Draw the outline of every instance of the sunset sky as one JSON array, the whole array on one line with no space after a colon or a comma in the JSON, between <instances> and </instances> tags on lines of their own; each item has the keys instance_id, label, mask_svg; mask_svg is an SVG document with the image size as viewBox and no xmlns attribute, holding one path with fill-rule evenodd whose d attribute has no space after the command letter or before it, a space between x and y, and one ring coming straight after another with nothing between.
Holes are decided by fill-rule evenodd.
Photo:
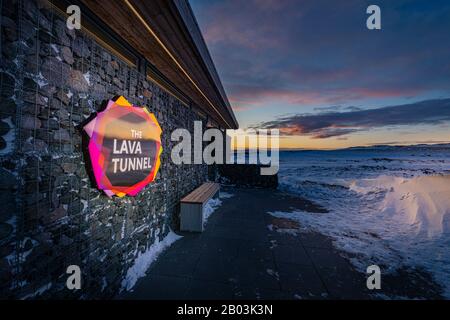
<instances>
[{"instance_id":1,"label":"sunset sky","mask_svg":"<svg viewBox=\"0 0 450 320\"><path fill-rule=\"evenodd\" d=\"M193 9L234 111L241 127L279 128L283 134L281 148L339 148L353 146L379 144L404 144L450 142L450 1L410 1L348 0L344 1L282 0L189 0ZM366 9L371 3L381 7L382 30L367 30L366 25Z\"/></svg>"}]
</instances>

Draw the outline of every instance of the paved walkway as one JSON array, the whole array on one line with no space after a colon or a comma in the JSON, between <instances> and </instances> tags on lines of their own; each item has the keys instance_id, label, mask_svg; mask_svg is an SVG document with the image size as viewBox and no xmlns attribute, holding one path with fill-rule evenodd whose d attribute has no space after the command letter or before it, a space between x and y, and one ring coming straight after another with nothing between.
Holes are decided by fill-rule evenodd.
<instances>
[{"instance_id":1,"label":"paved walkway","mask_svg":"<svg viewBox=\"0 0 450 320\"><path fill-rule=\"evenodd\" d=\"M319 212L322 210L303 200L280 192L260 189L221 189L235 195L231 198L222 199L223 203L211 216L204 232L200 234L187 233L160 256L147 272L147 276L139 280L133 290L120 298L129 299L274 299L367 298L365 290L365 278L353 270L346 259L342 258L327 238L318 234L300 234L296 236L269 230L268 225L278 223L267 211L300 209Z\"/></svg>"}]
</instances>

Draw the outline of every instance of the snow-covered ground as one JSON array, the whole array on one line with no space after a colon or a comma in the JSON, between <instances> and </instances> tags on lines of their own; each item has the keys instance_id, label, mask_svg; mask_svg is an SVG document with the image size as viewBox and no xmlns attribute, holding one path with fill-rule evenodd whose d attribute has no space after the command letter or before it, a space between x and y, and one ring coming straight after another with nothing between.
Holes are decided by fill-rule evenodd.
<instances>
[{"instance_id":1,"label":"snow-covered ground","mask_svg":"<svg viewBox=\"0 0 450 320\"><path fill-rule=\"evenodd\" d=\"M404 266L421 267L429 271L446 290L445 295L450 298L450 147L423 147L402 148L390 147L334 151L310 151L282 152L279 175L280 189L298 194L325 207L330 213L284 212L272 212L275 216L294 219L304 228L320 232L333 238L337 247L350 253L356 254L356 258L352 259L353 264L362 271L370 264L379 264L392 271Z\"/></svg>"}]
</instances>

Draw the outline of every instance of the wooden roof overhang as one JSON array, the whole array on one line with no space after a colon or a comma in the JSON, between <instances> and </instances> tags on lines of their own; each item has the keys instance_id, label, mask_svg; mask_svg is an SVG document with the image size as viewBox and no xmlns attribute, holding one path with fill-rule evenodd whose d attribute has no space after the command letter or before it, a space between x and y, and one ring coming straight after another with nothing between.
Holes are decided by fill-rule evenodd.
<instances>
[{"instance_id":1,"label":"wooden roof overhang","mask_svg":"<svg viewBox=\"0 0 450 320\"><path fill-rule=\"evenodd\" d=\"M150 62L186 96L212 120L220 127L226 129L237 129L238 125L201 33L189 4L186 0L153 0L149 1L141 0L81 0L82 4L95 14L105 24Z\"/></svg>"}]
</instances>

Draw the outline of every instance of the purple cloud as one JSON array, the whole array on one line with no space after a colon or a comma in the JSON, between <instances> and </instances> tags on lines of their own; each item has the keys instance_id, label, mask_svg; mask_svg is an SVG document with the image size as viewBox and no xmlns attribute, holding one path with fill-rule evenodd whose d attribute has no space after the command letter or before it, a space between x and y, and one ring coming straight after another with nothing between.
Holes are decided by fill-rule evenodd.
<instances>
[{"instance_id":1,"label":"purple cloud","mask_svg":"<svg viewBox=\"0 0 450 320\"><path fill-rule=\"evenodd\" d=\"M415 97L429 95L436 91L450 93L450 66L447 61L450 56L448 41L450 26L450 3L442 1L394 1L380 0L377 4L382 8L382 30L373 32L366 29L365 22L367 17L365 10L371 1L351 0L340 2L322 0L312 1L255 0L199 1L193 0L192 4L202 30L227 91L236 110L246 110L264 106L268 100L276 100L281 104L294 106L328 104L352 104L370 99L381 99L389 97Z\"/></svg>"},{"instance_id":2,"label":"purple cloud","mask_svg":"<svg viewBox=\"0 0 450 320\"><path fill-rule=\"evenodd\" d=\"M280 128L280 133L286 135L303 135L318 139L347 135L355 132L366 131L376 128L409 125L438 125L443 123L450 122L450 98L448 99L442 99L428 100L409 104L390 106L374 109L345 112L332 112L313 114L302 114L284 117L271 121L261 123L256 127L269 129Z\"/></svg>"}]
</instances>

